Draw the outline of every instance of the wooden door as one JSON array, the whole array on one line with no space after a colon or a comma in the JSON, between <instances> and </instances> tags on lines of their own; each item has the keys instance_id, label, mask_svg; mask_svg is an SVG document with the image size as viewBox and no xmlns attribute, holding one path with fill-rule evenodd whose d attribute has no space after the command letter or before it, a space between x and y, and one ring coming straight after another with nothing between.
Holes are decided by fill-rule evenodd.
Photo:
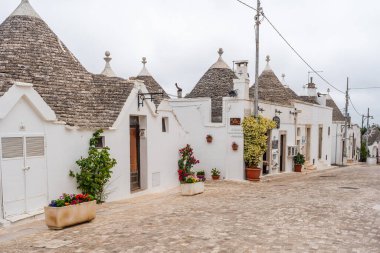
<instances>
[{"instance_id":1,"label":"wooden door","mask_svg":"<svg viewBox=\"0 0 380 253\"><path fill-rule=\"evenodd\" d=\"M131 191L137 190L140 189L140 171L139 166L140 168L139 161L139 135L138 127L132 127L131 125L130 130L130 179Z\"/></svg>"}]
</instances>

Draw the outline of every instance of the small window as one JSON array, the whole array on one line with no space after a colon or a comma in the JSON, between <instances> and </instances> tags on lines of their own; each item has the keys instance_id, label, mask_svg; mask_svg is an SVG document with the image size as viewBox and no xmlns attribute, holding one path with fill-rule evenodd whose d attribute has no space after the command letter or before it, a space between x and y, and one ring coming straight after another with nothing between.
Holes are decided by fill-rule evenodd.
<instances>
[{"instance_id":1,"label":"small window","mask_svg":"<svg viewBox=\"0 0 380 253\"><path fill-rule=\"evenodd\" d=\"M27 157L31 157L44 156L44 137L26 137L26 153Z\"/></svg>"},{"instance_id":2,"label":"small window","mask_svg":"<svg viewBox=\"0 0 380 253\"><path fill-rule=\"evenodd\" d=\"M20 158L24 156L24 144L23 137L3 137L5 138L1 138L2 150L2 157L3 159L10 158Z\"/></svg>"},{"instance_id":3,"label":"small window","mask_svg":"<svg viewBox=\"0 0 380 253\"><path fill-rule=\"evenodd\" d=\"M97 138L97 142L95 146L97 148L104 148L105 146L105 136L101 136Z\"/></svg>"},{"instance_id":4,"label":"small window","mask_svg":"<svg viewBox=\"0 0 380 253\"><path fill-rule=\"evenodd\" d=\"M301 136L301 128L299 127L297 127L297 136Z\"/></svg>"},{"instance_id":5,"label":"small window","mask_svg":"<svg viewBox=\"0 0 380 253\"><path fill-rule=\"evenodd\" d=\"M328 136L330 136L331 130L330 126L329 128L328 126Z\"/></svg>"},{"instance_id":6,"label":"small window","mask_svg":"<svg viewBox=\"0 0 380 253\"><path fill-rule=\"evenodd\" d=\"M167 132L169 131L168 126L169 128L168 121L168 117L163 117L162 120L162 132Z\"/></svg>"}]
</instances>

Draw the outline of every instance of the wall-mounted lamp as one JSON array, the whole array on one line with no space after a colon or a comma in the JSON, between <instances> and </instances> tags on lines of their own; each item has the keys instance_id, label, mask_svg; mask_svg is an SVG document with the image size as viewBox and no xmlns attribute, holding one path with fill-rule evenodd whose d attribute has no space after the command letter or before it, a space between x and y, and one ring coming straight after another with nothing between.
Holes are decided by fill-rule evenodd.
<instances>
[{"instance_id":1,"label":"wall-mounted lamp","mask_svg":"<svg viewBox=\"0 0 380 253\"><path fill-rule=\"evenodd\" d=\"M278 115L276 114L281 114L282 112L282 111L275 109L275 114Z\"/></svg>"},{"instance_id":2,"label":"wall-mounted lamp","mask_svg":"<svg viewBox=\"0 0 380 253\"><path fill-rule=\"evenodd\" d=\"M258 106L258 111L262 113L265 111L263 108L259 107Z\"/></svg>"}]
</instances>

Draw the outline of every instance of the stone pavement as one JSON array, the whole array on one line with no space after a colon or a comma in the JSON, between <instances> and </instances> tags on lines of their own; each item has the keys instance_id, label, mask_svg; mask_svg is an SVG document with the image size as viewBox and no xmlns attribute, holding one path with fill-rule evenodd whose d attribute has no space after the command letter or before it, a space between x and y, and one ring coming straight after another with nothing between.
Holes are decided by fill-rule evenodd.
<instances>
[{"instance_id":1,"label":"stone pavement","mask_svg":"<svg viewBox=\"0 0 380 253\"><path fill-rule=\"evenodd\" d=\"M233 182L227 181L206 183L206 193L191 197L181 197L177 190L107 204L99 207L97 218L93 222L57 231L48 230L41 220L0 229L0 252L222 252L371 252L380 253L380 167L355 166L357 167L339 168L308 174L296 174L259 183Z\"/></svg>"}]
</instances>

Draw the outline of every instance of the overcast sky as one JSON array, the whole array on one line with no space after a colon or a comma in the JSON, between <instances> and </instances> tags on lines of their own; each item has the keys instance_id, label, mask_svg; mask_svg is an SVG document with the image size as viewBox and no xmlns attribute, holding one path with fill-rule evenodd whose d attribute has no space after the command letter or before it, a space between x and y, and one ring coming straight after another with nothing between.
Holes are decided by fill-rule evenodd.
<instances>
[{"instance_id":1,"label":"overcast sky","mask_svg":"<svg viewBox=\"0 0 380 253\"><path fill-rule=\"evenodd\" d=\"M111 64L117 75L125 78L137 75L141 69L141 57L146 56L148 60L148 70L168 93L175 94L174 83L178 82L187 94L207 70L217 59L217 51L220 46L224 49L224 59L232 68L232 61L245 59L250 61L250 74L254 77L254 39L253 12L235 0L30 0L32 6L89 71L95 73L100 73L104 67L103 55L106 50L110 51L113 58ZM288 40L315 69L324 71L322 75L339 89L345 90L346 76L350 76L350 86L357 87L380 86L380 54L379 50L380 42L380 2L375 0L320 0L316 1L294 0L262 0L263 10L272 22ZM307 82L309 70L272 29L265 20L261 27L261 43L260 72L265 66L265 56L270 54L272 68L279 78L284 73L289 86L301 95L305 93L303 87ZM360 113L365 113L369 106L376 122L380 123L380 89L374 90L351 90L351 99ZM16 8L21 0L0 0L0 18L1 22ZM331 89L331 94L340 108L344 108L344 95ZM315 82L320 92L325 93L329 86L315 76ZM361 124L361 119L350 106L350 113L356 123ZM246 0L247 4L256 5L256 0Z\"/></svg>"}]
</instances>

